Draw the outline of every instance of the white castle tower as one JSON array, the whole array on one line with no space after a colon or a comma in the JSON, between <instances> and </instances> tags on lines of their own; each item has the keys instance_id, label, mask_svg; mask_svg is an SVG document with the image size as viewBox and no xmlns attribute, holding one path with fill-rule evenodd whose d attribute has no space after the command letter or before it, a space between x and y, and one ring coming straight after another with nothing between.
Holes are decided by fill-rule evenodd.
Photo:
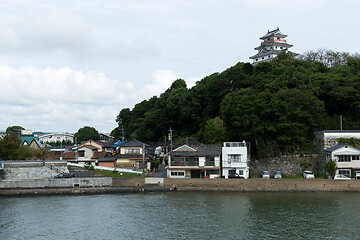
<instances>
[{"instance_id":1,"label":"white castle tower","mask_svg":"<svg viewBox=\"0 0 360 240\"><path fill-rule=\"evenodd\" d=\"M279 27L277 27L277 29L270 31L268 30L267 34L259 38L263 40L259 46L254 49L259 51L256 55L250 57L253 61L253 65L255 65L260 62L269 61L270 61L274 58L280 53L284 51L292 53L293 56L297 56L299 54L292 52L291 52L287 50L293 46L293 45L288 44L286 40L284 39L288 36L283 34L279 31Z\"/></svg>"}]
</instances>

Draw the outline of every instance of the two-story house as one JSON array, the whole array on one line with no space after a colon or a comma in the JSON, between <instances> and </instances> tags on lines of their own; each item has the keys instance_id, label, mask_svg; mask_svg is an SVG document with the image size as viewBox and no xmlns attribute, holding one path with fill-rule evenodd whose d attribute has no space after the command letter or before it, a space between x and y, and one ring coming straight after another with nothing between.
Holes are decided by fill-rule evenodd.
<instances>
[{"instance_id":1,"label":"two-story house","mask_svg":"<svg viewBox=\"0 0 360 240\"><path fill-rule=\"evenodd\" d=\"M167 176L170 178L213 178L220 177L220 166L221 146L217 145L202 145L194 146L182 145L169 153L168 159Z\"/></svg>"},{"instance_id":2,"label":"two-story house","mask_svg":"<svg viewBox=\"0 0 360 240\"><path fill-rule=\"evenodd\" d=\"M231 175L237 175L246 179L249 178L249 171L250 149L250 144L244 141L245 142L224 142L222 149L222 176L227 179Z\"/></svg>"},{"instance_id":3,"label":"two-story house","mask_svg":"<svg viewBox=\"0 0 360 240\"><path fill-rule=\"evenodd\" d=\"M150 170L150 160L149 156L145 151L148 146L148 145L144 143L137 140L130 140L128 141L124 141L120 143L113 146L114 147L116 147L115 164L116 167L125 168L132 168L137 169Z\"/></svg>"},{"instance_id":4,"label":"two-story house","mask_svg":"<svg viewBox=\"0 0 360 240\"><path fill-rule=\"evenodd\" d=\"M73 159L67 159L68 162L83 163L81 164L92 165L99 165L99 159L104 158L108 158L112 157L113 153L113 149L110 144L109 144L99 141L98 141L89 140L84 143L74 148L75 152L75 158Z\"/></svg>"},{"instance_id":5,"label":"two-story house","mask_svg":"<svg viewBox=\"0 0 360 240\"><path fill-rule=\"evenodd\" d=\"M332 160L336 161L337 167L336 173L334 174L341 174L346 176L351 177L351 174L352 170L355 171L360 171L360 149L358 149L347 144L340 144L333 147L329 148L325 150L325 160L327 161Z\"/></svg>"}]
</instances>

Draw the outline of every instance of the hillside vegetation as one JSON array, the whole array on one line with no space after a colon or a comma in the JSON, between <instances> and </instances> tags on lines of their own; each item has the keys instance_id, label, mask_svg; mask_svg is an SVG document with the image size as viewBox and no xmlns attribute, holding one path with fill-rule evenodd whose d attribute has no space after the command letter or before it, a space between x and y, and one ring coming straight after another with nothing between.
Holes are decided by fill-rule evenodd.
<instances>
[{"instance_id":1,"label":"hillside vegetation","mask_svg":"<svg viewBox=\"0 0 360 240\"><path fill-rule=\"evenodd\" d=\"M360 129L360 59L349 57L342 64L330 65L322 62L293 59L290 55L282 53L272 62L261 63L254 67L250 64L241 62L220 73L215 73L204 78L191 88L187 88L185 81L181 79L174 81L170 88L159 96L155 96L138 104L131 110L127 108L122 109L116 119L119 125L112 133L115 137L119 137L121 133L120 128L124 128L126 138L135 138L142 141L151 142L164 141L170 127L174 130L174 137L190 137L204 143L219 143L223 141L246 141L251 142L252 152L258 156L274 155L310 149L314 131L329 129L340 129L339 116L343 115L343 129Z\"/></svg>"}]
</instances>

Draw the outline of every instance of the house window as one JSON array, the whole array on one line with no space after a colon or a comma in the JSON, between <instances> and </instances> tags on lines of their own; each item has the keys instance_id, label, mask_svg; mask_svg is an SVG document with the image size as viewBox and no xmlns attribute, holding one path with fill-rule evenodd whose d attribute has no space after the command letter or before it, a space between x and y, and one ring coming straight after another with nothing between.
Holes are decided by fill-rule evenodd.
<instances>
[{"instance_id":1,"label":"house window","mask_svg":"<svg viewBox=\"0 0 360 240\"><path fill-rule=\"evenodd\" d=\"M205 166L215 166L215 162L214 157L207 157L205 162Z\"/></svg>"},{"instance_id":2,"label":"house window","mask_svg":"<svg viewBox=\"0 0 360 240\"><path fill-rule=\"evenodd\" d=\"M243 170L239 170L239 175L242 176L243 176Z\"/></svg>"},{"instance_id":3,"label":"house window","mask_svg":"<svg viewBox=\"0 0 360 240\"><path fill-rule=\"evenodd\" d=\"M359 160L359 155L352 155L352 160Z\"/></svg>"},{"instance_id":4,"label":"house window","mask_svg":"<svg viewBox=\"0 0 360 240\"><path fill-rule=\"evenodd\" d=\"M229 154L228 157L228 163L235 162L241 162L242 155L240 154Z\"/></svg>"},{"instance_id":5,"label":"house window","mask_svg":"<svg viewBox=\"0 0 360 240\"><path fill-rule=\"evenodd\" d=\"M78 151L78 157L84 157L85 155L85 151Z\"/></svg>"},{"instance_id":6,"label":"house window","mask_svg":"<svg viewBox=\"0 0 360 240\"><path fill-rule=\"evenodd\" d=\"M171 172L171 176L183 176L186 174L183 172Z\"/></svg>"},{"instance_id":7,"label":"house window","mask_svg":"<svg viewBox=\"0 0 360 240\"><path fill-rule=\"evenodd\" d=\"M340 175L344 175L348 177L351 177L351 171L349 170L338 170L338 172Z\"/></svg>"},{"instance_id":8,"label":"house window","mask_svg":"<svg viewBox=\"0 0 360 240\"><path fill-rule=\"evenodd\" d=\"M236 170L228 170L228 175L235 175L236 174Z\"/></svg>"},{"instance_id":9,"label":"house window","mask_svg":"<svg viewBox=\"0 0 360 240\"><path fill-rule=\"evenodd\" d=\"M338 162L351 162L351 155L339 155L338 158Z\"/></svg>"},{"instance_id":10,"label":"house window","mask_svg":"<svg viewBox=\"0 0 360 240\"><path fill-rule=\"evenodd\" d=\"M125 149L125 154L140 154L140 149Z\"/></svg>"},{"instance_id":11,"label":"house window","mask_svg":"<svg viewBox=\"0 0 360 240\"><path fill-rule=\"evenodd\" d=\"M255 60L258 61L258 59Z\"/></svg>"}]
</instances>

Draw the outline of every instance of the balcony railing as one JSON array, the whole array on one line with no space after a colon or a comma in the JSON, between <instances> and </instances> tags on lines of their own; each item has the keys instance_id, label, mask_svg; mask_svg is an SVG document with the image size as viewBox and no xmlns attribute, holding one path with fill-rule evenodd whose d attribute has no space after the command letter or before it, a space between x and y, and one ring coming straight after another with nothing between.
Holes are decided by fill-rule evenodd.
<instances>
[{"instance_id":1,"label":"balcony railing","mask_svg":"<svg viewBox=\"0 0 360 240\"><path fill-rule=\"evenodd\" d=\"M205 161L205 166L215 166L215 161Z\"/></svg>"},{"instance_id":2,"label":"balcony railing","mask_svg":"<svg viewBox=\"0 0 360 240\"><path fill-rule=\"evenodd\" d=\"M171 161L171 166L199 166L199 161Z\"/></svg>"}]
</instances>

